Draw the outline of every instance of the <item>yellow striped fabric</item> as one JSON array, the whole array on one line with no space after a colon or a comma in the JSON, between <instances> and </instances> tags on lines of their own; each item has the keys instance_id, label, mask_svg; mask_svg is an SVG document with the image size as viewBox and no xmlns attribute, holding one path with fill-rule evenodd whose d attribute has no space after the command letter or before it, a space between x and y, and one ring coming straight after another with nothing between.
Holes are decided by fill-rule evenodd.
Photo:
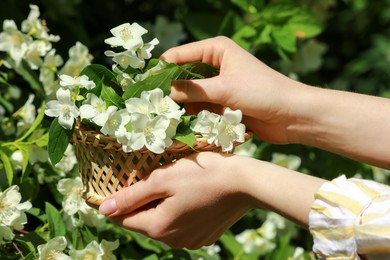
<instances>
[{"instance_id":1,"label":"yellow striped fabric","mask_svg":"<svg viewBox=\"0 0 390 260\"><path fill-rule=\"evenodd\" d=\"M390 187L373 181L354 178L348 179L343 175L330 182L325 183L315 195L315 201L312 206L312 209L309 215L309 228L314 240L313 250L320 259L361 259L360 257L364 255L364 259L390 259Z\"/></svg>"}]
</instances>

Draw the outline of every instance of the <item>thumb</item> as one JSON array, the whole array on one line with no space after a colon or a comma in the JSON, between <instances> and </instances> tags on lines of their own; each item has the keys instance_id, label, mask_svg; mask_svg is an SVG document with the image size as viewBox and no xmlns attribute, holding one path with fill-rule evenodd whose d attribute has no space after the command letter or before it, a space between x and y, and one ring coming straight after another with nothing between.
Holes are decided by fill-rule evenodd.
<instances>
[{"instance_id":1,"label":"thumb","mask_svg":"<svg viewBox=\"0 0 390 260\"><path fill-rule=\"evenodd\" d=\"M121 215L135 211L142 207L147 205L152 202L166 197L168 195L159 188L159 185L153 185L154 181L146 181L149 179L150 175L148 177L130 186L118 191L111 195L100 205L99 209L100 213L104 215L109 217Z\"/></svg>"},{"instance_id":2,"label":"thumb","mask_svg":"<svg viewBox=\"0 0 390 260\"><path fill-rule=\"evenodd\" d=\"M182 102L186 103L189 102L208 102L212 103L221 104L226 100L226 90L219 83L218 76L204 79L188 80L177 80L172 82L172 85L170 97L177 102L181 103Z\"/></svg>"}]
</instances>

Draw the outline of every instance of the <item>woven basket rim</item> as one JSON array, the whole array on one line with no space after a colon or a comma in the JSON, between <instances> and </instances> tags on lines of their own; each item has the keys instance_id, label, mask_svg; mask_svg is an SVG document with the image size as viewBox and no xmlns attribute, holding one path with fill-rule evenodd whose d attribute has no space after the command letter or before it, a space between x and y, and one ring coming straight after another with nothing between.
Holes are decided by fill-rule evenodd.
<instances>
[{"instance_id":1,"label":"woven basket rim","mask_svg":"<svg viewBox=\"0 0 390 260\"><path fill-rule=\"evenodd\" d=\"M90 145L104 149L113 149L117 151L123 151L121 144L117 142L116 138L108 136L77 121L75 127L73 135L71 139L72 143L86 144ZM186 149L196 150L202 146L207 145L215 146L215 144L209 144L207 138L196 134L194 146L192 148L184 143L177 140L173 140L173 142L170 146L165 148L164 152L167 152ZM243 143L250 139L254 134L251 132L246 132L244 136L244 141ZM141 153L145 152L151 152L145 146L140 149L136 151ZM240 142L235 142L234 146L241 144ZM200 151L203 149L199 149Z\"/></svg>"}]
</instances>

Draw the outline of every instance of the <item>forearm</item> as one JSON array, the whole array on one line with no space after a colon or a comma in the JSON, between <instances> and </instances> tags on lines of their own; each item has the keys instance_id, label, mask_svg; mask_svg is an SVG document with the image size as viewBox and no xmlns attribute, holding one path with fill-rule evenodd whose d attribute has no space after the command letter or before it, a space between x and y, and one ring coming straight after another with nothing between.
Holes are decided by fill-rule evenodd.
<instances>
[{"instance_id":1,"label":"forearm","mask_svg":"<svg viewBox=\"0 0 390 260\"><path fill-rule=\"evenodd\" d=\"M390 100L384 98L358 94L354 93L312 87L301 85L293 95L292 99L294 103L291 117L294 120L289 123L288 130L291 142L314 146L325 150L343 155L350 158L385 168L390 168L390 149L387 148L390 141Z\"/></svg>"},{"instance_id":2,"label":"forearm","mask_svg":"<svg viewBox=\"0 0 390 260\"><path fill-rule=\"evenodd\" d=\"M308 216L314 201L314 194L318 191L320 187L326 180L300 173L266 162L249 158L240 158L240 175L242 175L243 185L250 198L252 198L254 207L261 208L274 211L305 227L308 225Z\"/></svg>"}]
</instances>

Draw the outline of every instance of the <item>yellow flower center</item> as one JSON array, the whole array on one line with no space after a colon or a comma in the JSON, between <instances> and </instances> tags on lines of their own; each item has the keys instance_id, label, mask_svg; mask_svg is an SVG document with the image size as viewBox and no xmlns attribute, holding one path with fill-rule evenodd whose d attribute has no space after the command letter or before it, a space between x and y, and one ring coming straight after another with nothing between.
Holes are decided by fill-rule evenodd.
<instances>
[{"instance_id":1,"label":"yellow flower center","mask_svg":"<svg viewBox=\"0 0 390 260\"><path fill-rule=\"evenodd\" d=\"M5 220L12 216L14 212L14 208L10 205L4 201L0 201L0 222L2 222L2 220Z\"/></svg>"},{"instance_id":2,"label":"yellow flower center","mask_svg":"<svg viewBox=\"0 0 390 260\"><path fill-rule=\"evenodd\" d=\"M120 38L125 42L131 39L132 39L132 35L130 30L127 28L123 28L119 33Z\"/></svg>"},{"instance_id":3,"label":"yellow flower center","mask_svg":"<svg viewBox=\"0 0 390 260\"><path fill-rule=\"evenodd\" d=\"M48 254L47 254L45 259L50 260L54 260L58 259L58 258L60 254L60 252L54 249L50 250Z\"/></svg>"},{"instance_id":4,"label":"yellow flower center","mask_svg":"<svg viewBox=\"0 0 390 260\"><path fill-rule=\"evenodd\" d=\"M151 128L147 127L143 129L143 131L146 141L149 145L153 144L155 140L156 139L154 134L153 133Z\"/></svg>"},{"instance_id":5,"label":"yellow flower center","mask_svg":"<svg viewBox=\"0 0 390 260\"><path fill-rule=\"evenodd\" d=\"M163 100L159 105L158 110L161 114L164 114L168 112L169 110L169 105L167 101Z\"/></svg>"}]
</instances>

